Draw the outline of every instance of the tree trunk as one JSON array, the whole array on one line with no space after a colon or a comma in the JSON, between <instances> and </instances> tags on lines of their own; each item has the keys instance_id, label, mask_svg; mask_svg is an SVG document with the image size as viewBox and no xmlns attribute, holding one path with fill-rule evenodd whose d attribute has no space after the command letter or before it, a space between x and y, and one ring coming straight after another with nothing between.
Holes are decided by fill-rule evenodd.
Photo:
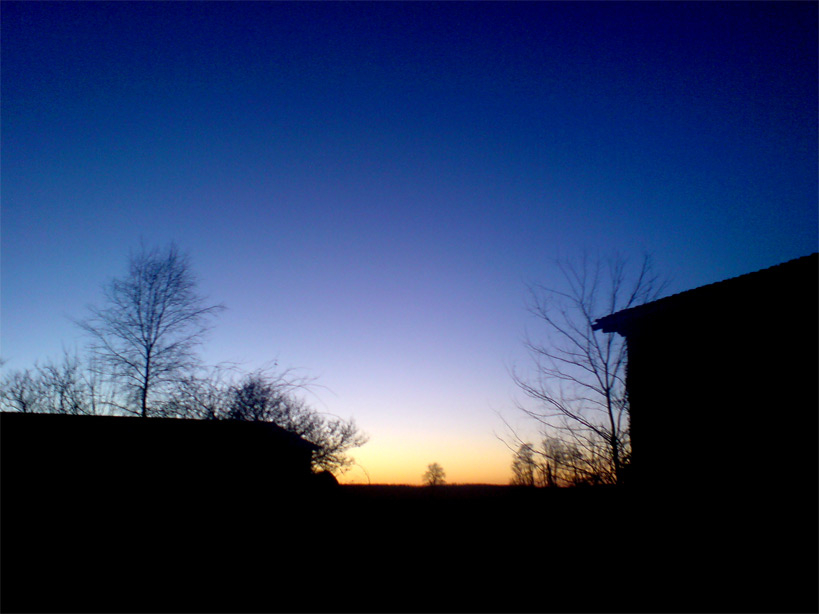
<instances>
[{"instance_id":1,"label":"tree trunk","mask_svg":"<svg viewBox=\"0 0 819 614\"><path fill-rule=\"evenodd\" d=\"M150 377L150 355L149 353L146 359L145 371L141 393L141 414L143 418L147 418L147 400Z\"/></svg>"}]
</instances>

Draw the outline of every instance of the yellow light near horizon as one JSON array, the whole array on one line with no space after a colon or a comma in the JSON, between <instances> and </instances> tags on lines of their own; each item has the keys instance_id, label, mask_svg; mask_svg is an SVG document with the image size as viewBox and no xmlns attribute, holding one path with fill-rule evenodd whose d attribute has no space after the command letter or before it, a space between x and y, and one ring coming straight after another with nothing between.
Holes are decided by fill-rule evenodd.
<instances>
[{"instance_id":1,"label":"yellow light near horizon","mask_svg":"<svg viewBox=\"0 0 819 614\"><path fill-rule=\"evenodd\" d=\"M436 462L444 468L447 483L458 483L509 484L511 455L502 445L492 445L492 441L480 442L465 441L453 442L444 442L432 437L424 443L418 445L417 440L408 445L404 439L392 436L373 441L351 452L357 463L347 472L341 475L339 481L343 484L399 484L422 485L422 476L429 464Z\"/></svg>"}]
</instances>

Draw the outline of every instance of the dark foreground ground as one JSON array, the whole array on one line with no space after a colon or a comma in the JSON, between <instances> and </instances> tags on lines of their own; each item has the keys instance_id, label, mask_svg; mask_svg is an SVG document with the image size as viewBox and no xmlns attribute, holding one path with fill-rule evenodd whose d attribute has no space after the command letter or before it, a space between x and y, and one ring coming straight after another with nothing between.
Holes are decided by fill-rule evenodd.
<instances>
[{"instance_id":1,"label":"dark foreground ground","mask_svg":"<svg viewBox=\"0 0 819 614\"><path fill-rule=\"evenodd\" d=\"M537 490L481 486L427 488L334 486L310 474L310 450L266 424L0 413L0 608L5 612L817 612L817 485L805 479L804 488L743 490L728 482L657 488Z\"/></svg>"},{"instance_id":2,"label":"dark foreground ground","mask_svg":"<svg viewBox=\"0 0 819 614\"><path fill-rule=\"evenodd\" d=\"M817 611L817 539L814 510L792 510L790 526L777 511L772 523L748 505L759 497L720 502L669 494L640 495L627 491L597 490L526 491L507 487L445 487L437 489L372 486L345 486L327 490L281 490L261 483L255 492L189 492L180 487L132 496L125 490L79 494L53 488L20 500L5 487L2 504L2 606L3 612L262 612L285 611L324 612L766 612Z\"/></svg>"}]
</instances>

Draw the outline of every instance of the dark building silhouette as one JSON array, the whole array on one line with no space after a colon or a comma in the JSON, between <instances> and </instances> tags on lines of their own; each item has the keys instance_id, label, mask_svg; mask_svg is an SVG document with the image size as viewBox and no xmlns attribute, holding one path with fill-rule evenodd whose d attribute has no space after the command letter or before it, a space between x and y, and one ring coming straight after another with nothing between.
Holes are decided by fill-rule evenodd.
<instances>
[{"instance_id":1,"label":"dark building silhouette","mask_svg":"<svg viewBox=\"0 0 819 614\"><path fill-rule=\"evenodd\" d=\"M234 611L240 588L248 579L258 582L262 572L253 568L260 553L303 574L307 558L298 559L299 540L286 530L310 508L312 498L321 488L311 470L313 444L270 423L42 414L0 413L0 541L3 611L137 611Z\"/></svg>"},{"instance_id":2,"label":"dark building silhouette","mask_svg":"<svg viewBox=\"0 0 819 614\"><path fill-rule=\"evenodd\" d=\"M53 414L4 413L0 413L3 487L24 489L28 497L45 488L60 490L80 488L90 497L108 497L126 489L130 494L143 488L146 495L167 491L167 496L178 496L181 490L188 490L189 495L200 495L227 489L238 494L246 488L251 492L264 489L264 485L297 486L311 478L311 455L315 445L271 423L226 420L219 421Z\"/></svg>"},{"instance_id":3,"label":"dark building silhouette","mask_svg":"<svg viewBox=\"0 0 819 614\"><path fill-rule=\"evenodd\" d=\"M633 457L628 480L643 518L639 534L645 544L665 536L669 561L683 551L693 562L678 564L672 575L691 578L691 587L707 594L703 587L713 584L714 594L726 596L726 606L747 611L817 611L819 566L819 481L817 443L819 437L818 262L816 253L780 265L691 290L606 316L595 323L596 329L625 336L628 354L627 388L630 401ZM658 570L651 578L659 583L664 573Z\"/></svg>"},{"instance_id":4,"label":"dark building silhouette","mask_svg":"<svg viewBox=\"0 0 819 614\"><path fill-rule=\"evenodd\" d=\"M817 253L770 268L698 288L609 315L595 322L596 329L625 336L628 350L627 386L630 403L633 450L632 479L645 484L729 488L787 488L817 490L817 419L819 412L817 352L817 289L819 285Z\"/></svg>"}]
</instances>

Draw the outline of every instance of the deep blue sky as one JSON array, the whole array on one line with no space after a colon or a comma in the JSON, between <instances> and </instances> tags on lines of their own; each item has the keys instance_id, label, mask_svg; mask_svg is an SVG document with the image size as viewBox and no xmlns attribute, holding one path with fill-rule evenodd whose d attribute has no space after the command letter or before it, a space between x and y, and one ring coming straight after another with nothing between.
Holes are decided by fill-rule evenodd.
<instances>
[{"instance_id":1,"label":"deep blue sky","mask_svg":"<svg viewBox=\"0 0 819 614\"><path fill-rule=\"evenodd\" d=\"M274 359L320 377L317 407L356 419L372 440L355 455L376 482L418 482L427 463L439 461L452 481L507 481L511 458L492 432L501 430L495 411L513 414L508 366L525 361L520 341L525 329L538 330L525 311L526 284L554 279L553 257L618 250L636 258L649 250L674 292L770 266L817 250L817 3L393 3L137 2L2 2L2 348L9 368L23 368L82 343L69 320L101 297L99 284L124 271L129 250L172 240L191 255L204 292L229 306L204 351L208 361L239 360L251 369Z\"/></svg>"}]
</instances>

